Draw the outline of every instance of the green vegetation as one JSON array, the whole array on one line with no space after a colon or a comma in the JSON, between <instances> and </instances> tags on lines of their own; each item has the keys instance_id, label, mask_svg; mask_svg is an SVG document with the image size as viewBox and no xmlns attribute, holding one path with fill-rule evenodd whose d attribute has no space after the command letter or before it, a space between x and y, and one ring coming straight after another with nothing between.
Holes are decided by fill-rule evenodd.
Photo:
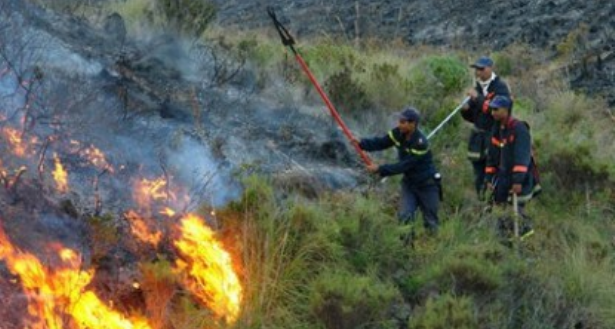
<instances>
[{"instance_id":1,"label":"green vegetation","mask_svg":"<svg viewBox=\"0 0 615 329\"><path fill-rule=\"evenodd\" d=\"M517 251L503 245L495 236L493 216L480 216L470 209L455 213L445 207L441 231L436 238L420 234L414 248L404 247L399 239L405 228L397 226L394 209L387 201L385 191L370 191L364 196L340 192L332 193L311 201L298 197L279 199L266 180L251 176L246 180L244 197L220 213L226 235L235 232L243 254L246 294L243 313L237 328L397 328L404 322L411 328L569 328L580 325L607 329L615 324L615 314L610 306L615 302L615 280L611 274L615 267L612 240L614 231L612 220L605 219L606 212L594 211L586 217L582 212L583 202L566 204L553 198L530 209L539 233Z\"/></svg>"},{"instance_id":2,"label":"green vegetation","mask_svg":"<svg viewBox=\"0 0 615 329\"><path fill-rule=\"evenodd\" d=\"M216 14L216 9L213 3L203 0L196 1L194 0L154 0L154 7L157 14L165 18L164 22L166 26L178 32L183 35L198 37L203 33Z\"/></svg>"},{"instance_id":3,"label":"green vegetation","mask_svg":"<svg viewBox=\"0 0 615 329\"><path fill-rule=\"evenodd\" d=\"M167 0L132 0L130 1L111 1L106 6L104 12L117 12L125 20L128 31L134 35L143 31L157 28L168 32L173 31L179 35L191 38L200 38L215 17L217 9L211 0L181 0L177 1Z\"/></svg>"}]
</instances>

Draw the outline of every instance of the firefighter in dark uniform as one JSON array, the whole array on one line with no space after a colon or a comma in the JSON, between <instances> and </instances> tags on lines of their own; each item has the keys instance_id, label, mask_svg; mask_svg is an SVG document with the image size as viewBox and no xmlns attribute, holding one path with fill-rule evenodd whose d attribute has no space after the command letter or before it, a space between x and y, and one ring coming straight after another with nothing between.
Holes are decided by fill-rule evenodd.
<instances>
[{"instance_id":1,"label":"firefighter in dark uniform","mask_svg":"<svg viewBox=\"0 0 615 329\"><path fill-rule=\"evenodd\" d=\"M384 136L361 140L357 143L364 151L377 151L395 147L398 153L398 163L378 165L374 164L367 167L368 171L378 174L383 177L400 174L404 174L401 185L401 203L399 208L398 217L402 224L408 224L414 221L416 211L419 207L423 215L424 225L428 232L433 233L437 232L438 224L438 209L441 196L440 175L436 170L427 139L423 133L418 130L420 116L417 110L411 107L402 111L399 115L398 126Z\"/></svg>"},{"instance_id":2,"label":"firefighter in dark uniform","mask_svg":"<svg viewBox=\"0 0 615 329\"><path fill-rule=\"evenodd\" d=\"M503 96L497 96L490 102L490 109L495 122L492 131L492 136L485 169L487 190L492 191L492 202L497 205L505 205L512 201L513 193L518 201L518 210L521 221L519 229L521 238L526 238L534 233L529 218L523 211L524 206L534 195L538 186L533 173L536 168L532 158L531 139L528 124L513 118L511 114L513 103L509 97ZM501 218L499 227L505 234L510 235L511 227L510 219Z\"/></svg>"},{"instance_id":3,"label":"firefighter in dark uniform","mask_svg":"<svg viewBox=\"0 0 615 329\"><path fill-rule=\"evenodd\" d=\"M475 74L476 80L475 87L468 92L470 99L462 109L461 114L466 121L473 123L472 131L470 135L467 156L473 166L475 187L479 200L484 200L484 176L486 156L491 136L490 134L493 124L493 119L489 111L489 103L495 96L500 95L510 97L510 92L506 83L498 76L493 71L494 61L488 57L484 56L478 59L471 67L475 69Z\"/></svg>"}]
</instances>

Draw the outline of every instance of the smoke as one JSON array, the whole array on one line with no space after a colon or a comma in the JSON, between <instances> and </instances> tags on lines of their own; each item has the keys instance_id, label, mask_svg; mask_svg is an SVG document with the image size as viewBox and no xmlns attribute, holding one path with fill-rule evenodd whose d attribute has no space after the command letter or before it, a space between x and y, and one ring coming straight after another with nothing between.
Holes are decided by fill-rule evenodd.
<instances>
[{"instance_id":1,"label":"smoke","mask_svg":"<svg viewBox=\"0 0 615 329\"><path fill-rule=\"evenodd\" d=\"M86 58L74 50L74 45L70 45L48 32L25 26L12 35L4 30L0 36L4 44L2 50L8 62L0 60L0 113L4 115L0 123L25 131L22 124L26 107L31 106L30 112L36 120L26 133L40 137L52 137L53 142L47 147L44 164L46 168L52 168L52 154L57 154L68 170L72 198L86 208L91 207L94 193L98 192L105 210L130 206L132 184L142 178L167 177L169 185L181 188L189 194L191 206L203 203L220 206L237 197L240 193L238 185L231 178L231 169L214 159L209 148L203 143L197 142L179 132L186 130L185 123L163 120L146 112L129 120L123 119L116 93L101 92L102 84L93 82L92 77L99 75L105 65L94 57ZM196 78L195 61L187 55L189 51L186 42L167 36L150 41L151 47L136 65L156 64L152 67L172 69ZM94 168L74 150L82 150L90 146L101 150L109 164L109 168ZM31 80L38 69L46 76L40 81L36 81L40 87L28 100L25 96L30 85L20 86L19 81ZM39 158L28 159L29 175L34 174ZM43 146L41 142L35 146L41 153ZM12 21L22 21L21 17L12 16ZM19 67L11 66L7 63L18 63ZM2 154L3 160L10 155Z\"/></svg>"},{"instance_id":2,"label":"smoke","mask_svg":"<svg viewBox=\"0 0 615 329\"><path fill-rule=\"evenodd\" d=\"M184 138L179 148L175 150L168 150L167 158L169 159L169 165L172 170L177 173L177 178L183 186L187 186L192 192L198 194L193 196L206 202L214 206L220 206L240 196L240 189L238 184L232 180L229 167L213 159L210 148L205 145L196 142L188 138Z\"/></svg>"},{"instance_id":3,"label":"smoke","mask_svg":"<svg viewBox=\"0 0 615 329\"><path fill-rule=\"evenodd\" d=\"M10 115L16 111L14 110L23 107L25 101L23 94L18 93L19 87L17 80L11 75L7 68L0 66L0 71L3 71L5 73L0 75L0 112L6 119Z\"/></svg>"}]
</instances>

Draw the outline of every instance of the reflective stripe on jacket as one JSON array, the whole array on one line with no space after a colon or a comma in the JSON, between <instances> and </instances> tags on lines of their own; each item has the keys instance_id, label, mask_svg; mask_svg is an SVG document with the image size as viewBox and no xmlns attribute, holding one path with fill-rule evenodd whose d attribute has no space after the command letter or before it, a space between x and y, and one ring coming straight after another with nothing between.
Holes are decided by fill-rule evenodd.
<instances>
[{"instance_id":1,"label":"reflective stripe on jacket","mask_svg":"<svg viewBox=\"0 0 615 329\"><path fill-rule=\"evenodd\" d=\"M492 182L494 177L499 177L506 178L500 181L509 182L511 188L513 184L522 184L522 192L520 197L532 194L532 190L535 183L531 172L532 168L531 153L531 139L528 125L511 117L504 126L496 124L493 128L487 159L487 164L485 169L486 179Z\"/></svg>"},{"instance_id":2,"label":"reflective stripe on jacket","mask_svg":"<svg viewBox=\"0 0 615 329\"><path fill-rule=\"evenodd\" d=\"M398 155L398 162L379 166L379 174L384 177L399 174L404 174L404 180L411 184L420 184L433 177L436 171L428 141L424 134L417 129L408 139L401 132L398 127L388 132L385 136L366 139L362 139L359 144L362 149L368 151L377 151L386 149L392 147L396 148Z\"/></svg>"}]
</instances>

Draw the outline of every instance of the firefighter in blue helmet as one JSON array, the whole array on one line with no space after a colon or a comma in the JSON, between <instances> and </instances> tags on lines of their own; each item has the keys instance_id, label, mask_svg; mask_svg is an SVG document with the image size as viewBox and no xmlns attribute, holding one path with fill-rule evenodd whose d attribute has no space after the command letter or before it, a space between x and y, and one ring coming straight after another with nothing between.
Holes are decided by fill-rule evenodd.
<instances>
[{"instance_id":1,"label":"firefighter in blue helmet","mask_svg":"<svg viewBox=\"0 0 615 329\"><path fill-rule=\"evenodd\" d=\"M492 136L485 169L487 190L492 191L492 202L497 205L506 205L511 201L513 193L518 201L518 211L521 218L520 229L520 235L523 239L533 234L530 218L524 213L523 209L526 202L530 200L537 191L537 177L534 173L536 169L532 156L532 149L530 132L528 124L511 117L513 102L508 96L496 96L490 103L490 110L495 122L492 131ZM511 233L511 226L510 219L502 218L499 225L506 235Z\"/></svg>"},{"instance_id":2,"label":"firefighter in blue helmet","mask_svg":"<svg viewBox=\"0 0 615 329\"><path fill-rule=\"evenodd\" d=\"M489 111L489 102L495 97L499 95L504 96L509 96L510 94L508 86L493 70L494 63L492 59L483 55L471 66L475 71L475 87L468 92L470 100L462 109L461 116L467 121L473 124L472 132L469 139L467 156L473 165L475 187L479 200L483 200L484 183L484 174L487 152L491 138L490 134L494 121Z\"/></svg>"},{"instance_id":3,"label":"firefighter in blue helmet","mask_svg":"<svg viewBox=\"0 0 615 329\"><path fill-rule=\"evenodd\" d=\"M404 174L401 185L401 201L398 216L401 223L406 224L414 221L416 210L420 208L424 221L424 227L431 233L436 233L438 226L438 208L441 195L440 176L435 167L427 139L423 133L418 130L420 119L419 111L411 107L399 113L398 126L384 136L361 140L357 143L364 151L378 151L393 147L397 148L398 162L389 164L378 165L374 164L367 167L368 171L379 175L383 177L400 174Z\"/></svg>"}]
</instances>

